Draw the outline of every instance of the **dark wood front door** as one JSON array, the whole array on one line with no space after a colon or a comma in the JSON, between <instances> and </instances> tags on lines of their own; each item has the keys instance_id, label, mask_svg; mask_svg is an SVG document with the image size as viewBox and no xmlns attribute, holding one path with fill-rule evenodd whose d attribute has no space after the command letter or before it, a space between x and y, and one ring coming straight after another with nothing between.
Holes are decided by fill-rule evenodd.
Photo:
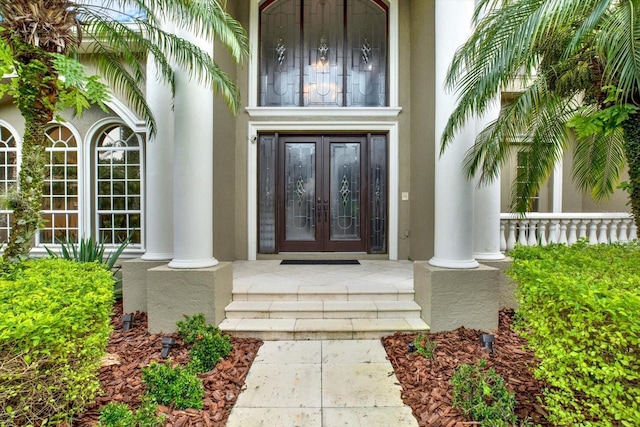
<instances>
[{"instance_id":1,"label":"dark wood front door","mask_svg":"<svg viewBox=\"0 0 640 427\"><path fill-rule=\"evenodd\" d=\"M283 252L321 252L325 251L348 252L367 251L367 229L365 220L367 201L366 165L367 137L358 135L327 135L319 136L304 135L298 136L288 135L279 137L279 176L278 219L279 250Z\"/></svg>"}]
</instances>

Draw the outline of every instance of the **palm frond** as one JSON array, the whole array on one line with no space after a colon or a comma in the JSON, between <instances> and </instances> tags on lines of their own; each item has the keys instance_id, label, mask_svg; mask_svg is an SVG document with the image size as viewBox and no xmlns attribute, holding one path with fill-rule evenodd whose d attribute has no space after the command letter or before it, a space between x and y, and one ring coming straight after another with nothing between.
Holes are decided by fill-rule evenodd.
<instances>
[{"instance_id":1,"label":"palm frond","mask_svg":"<svg viewBox=\"0 0 640 427\"><path fill-rule=\"evenodd\" d=\"M595 40L597 52L605 59L604 77L606 84L616 86L622 95L620 101L624 103L630 102L640 106L640 99L637 98L640 93L640 12L638 2L623 1L602 21L602 26Z\"/></svg>"},{"instance_id":2,"label":"palm frond","mask_svg":"<svg viewBox=\"0 0 640 427\"><path fill-rule=\"evenodd\" d=\"M623 169L626 162L624 146L624 134L622 129L618 129L612 132L601 132L589 137L577 139L574 151L573 180L581 191L590 191L592 196L596 200L603 200L612 194L616 189L620 181L620 173ZM582 110L583 115L589 115L590 109ZM595 107L591 109L592 113L596 111Z\"/></svg>"}]
</instances>

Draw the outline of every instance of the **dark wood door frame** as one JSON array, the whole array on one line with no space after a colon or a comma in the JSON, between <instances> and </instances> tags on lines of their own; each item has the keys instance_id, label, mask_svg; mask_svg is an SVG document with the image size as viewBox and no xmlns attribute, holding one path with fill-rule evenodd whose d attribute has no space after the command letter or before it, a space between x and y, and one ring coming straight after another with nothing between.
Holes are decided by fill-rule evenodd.
<instances>
[{"instance_id":1,"label":"dark wood door frame","mask_svg":"<svg viewBox=\"0 0 640 427\"><path fill-rule=\"evenodd\" d=\"M278 139L278 177L279 183L278 188L277 231L279 252L366 252L369 238L369 228L367 219L368 203L367 170L367 145L368 139L366 135L280 135ZM285 167L286 145L293 142L315 144L315 181L314 204L312 216L315 220L315 232L314 240L287 240L286 230L285 194L286 190ZM331 188L331 146L335 143L360 143L359 160L360 193L358 197L358 213L360 224L359 239L336 240L331 238L331 230L332 212L339 207L334 206L330 196Z\"/></svg>"}]
</instances>

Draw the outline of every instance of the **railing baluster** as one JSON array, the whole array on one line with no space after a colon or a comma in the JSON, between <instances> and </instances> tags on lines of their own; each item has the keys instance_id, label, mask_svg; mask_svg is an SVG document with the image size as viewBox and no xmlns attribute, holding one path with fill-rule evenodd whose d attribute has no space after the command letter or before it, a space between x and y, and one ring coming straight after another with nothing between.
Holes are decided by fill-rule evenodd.
<instances>
[{"instance_id":1,"label":"railing baluster","mask_svg":"<svg viewBox=\"0 0 640 427\"><path fill-rule=\"evenodd\" d=\"M590 224L589 239L589 244L593 245L598 244L597 230L598 224L601 221L597 220L593 220Z\"/></svg>"},{"instance_id":2,"label":"railing baluster","mask_svg":"<svg viewBox=\"0 0 640 427\"><path fill-rule=\"evenodd\" d=\"M527 242L528 246L537 246L538 242L537 233L537 226L538 220L530 220L529 223L529 231L528 240Z\"/></svg>"},{"instance_id":3,"label":"railing baluster","mask_svg":"<svg viewBox=\"0 0 640 427\"><path fill-rule=\"evenodd\" d=\"M526 220L520 220L519 223L518 244L527 246L527 243L526 232L528 228L528 223L530 223Z\"/></svg>"},{"instance_id":4,"label":"railing baluster","mask_svg":"<svg viewBox=\"0 0 640 427\"><path fill-rule=\"evenodd\" d=\"M500 222L500 251L504 253L507 249L507 244L505 236L505 223L508 221L502 220Z\"/></svg>"},{"instance_id":5,"label":"railing baluster","mask_svg":"<svg viewBox=\"0 0 640 427\"><path fill-rule=\"evenodd\" d=\"M629 220L625 219L622 219L620 223L619 231L618 236L618 241L621 243L626 243L629 241L628 238L628 224Z\"/></svg>"},{"instance_id":6,"label":"railing baluster","mask_svg":"<svg viewBox=\"0 0 640 427\"><path fill-rule=\"evenodd\" d=\"M578 234L578 238L581 239L585 239L587 236L587 224L589 220L579 220Z\"/></svg>"},{"instance_id":7,"label":"railing baluster","mask_svg":"<svg viewBox=\"0 0 640 427\"><path fill-rule=\"evenodd\" d=\"M598 239L599 243L606 243L608 242L607 233L607 229L608 225L610 222L610 220L602 220L600 226L599 234Z\"/></svg>"},{"instance_id":8,"label":"railing baluster","mask_svg":"<svg viewBox=\"0 0 640 427\"><path fill-rule=\"evenodd\" d=\"M540 221L539 234L539 244L542 246L547 246L546 231L548 220L542 220Z\"/></svg>"},{"instance_id":9,"label":"railing baluster","mask_svg":"<svg viewBox=\"0 0 640 427\"><path fill-rule=\"evenodd\" d=\"M558 241L558 243L564 244L568 244L567 233L567 224L571 221L569 220L561 220L560 223L560 235Z\"/></svg>"},{"instance_id":10,"label":"railing baluster","mask_svg":"<svg viewBox=\"0 0 640 427\"><path fill-rule=\"evenodd\" d=\"M509 251L514 249L515 245L516 224L516 220L510 220L509 223L508 233L507 244L507 250Z\"/></svg>"},{"instance_id":11,"label":"railing baluster","mask_svg":"<svg viewBox=\"0 0 640 427\"><path fill-rule=\"evenodd\" d=\"M618 242L618 236L617 232L619 220L612 220L611 223L609 231L609 242L612 244Z\"/></svg>"},{"instance_id":12,"label":"railing baluster","mask_svg":"<svg viewBox=\"0 0 640 427\"><path fill-rule=\"evenodd\" d=\"M549 233L549 243L553 244L558 243L559 239L558 232L558 228L559 220L556 219L552 219L550 228Z\"/></svg>"},{"instance_id":13,"label":"railing baluster","mask_svg":"<svg viewBox=\"0 0 640 427\"><path fill-rule=\"evenodd\" d=\"M629 235L629 240L636 240L637 238L637 228L634 220L632 218Z\"/></svg>"},{"instance_id":14,"label":"railing baluster","mask_svg":"<svg viewBox=\"0 0 640 427\"><path fill-rule=\"evenodd\" d=\"M579 221L580 220L576 220L572 219L570 222L569 226L568 245L573 245L577 240L577 225Z\"/></svg>"}]
</instances>

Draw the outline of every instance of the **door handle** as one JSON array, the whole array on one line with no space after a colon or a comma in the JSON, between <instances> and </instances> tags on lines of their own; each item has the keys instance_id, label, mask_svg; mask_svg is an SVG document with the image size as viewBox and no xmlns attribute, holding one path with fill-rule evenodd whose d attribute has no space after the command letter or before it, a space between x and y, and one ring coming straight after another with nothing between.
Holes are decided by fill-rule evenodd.
<instances>
[{"instance_id":1,"label":"door handle","mask_svg":"<svg viewBox=\"0 0 640 427\"><path fill-rule=\"evenodd\" d=\"M316 208L317 220L318 223L322 221L322 202L321 198L317 198L317 204Z\"/></svg>"},{"instance_id":2,"label":"door handle","mask_svg":"<svg viewBox=\"0 0 640 427\"><path fill-rule=\"evenodd\" d=\"M325 200L324 203L324 222L327 223L328 221L328 200Z\"/></svg>"}]
</instances>

